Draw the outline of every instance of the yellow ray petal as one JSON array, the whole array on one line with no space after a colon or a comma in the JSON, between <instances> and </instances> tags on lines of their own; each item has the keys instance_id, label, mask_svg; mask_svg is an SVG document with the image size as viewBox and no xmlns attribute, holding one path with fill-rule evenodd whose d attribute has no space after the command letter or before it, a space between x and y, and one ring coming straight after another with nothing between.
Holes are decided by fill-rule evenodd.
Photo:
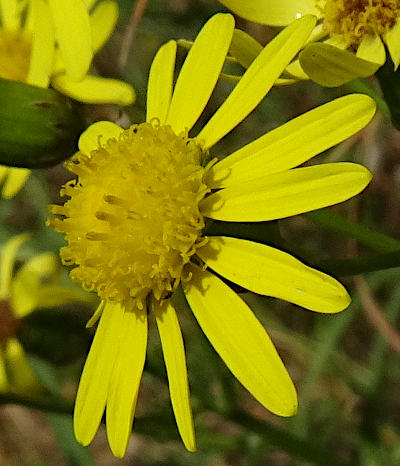
<instances>
[{"instance_id":1,"label":"yellow ray petal","mask_svg":"<svg viewBox=\"0 0 400 466\"><path fill-rule=\"evenodd\" d=\"M251 21L262 24L277 26L283 26L287 25L299 17L310 14L320 17L322 12L317 8L315 0L282 0L276 1L254 0L247 1L239 0L218 0L225 6L240 16Z\"/></svg>"},{"instance_id":2,"label":"yellow ray petal","mask_svg":"<svg viewBox=\"0 0 400 466\"><path fill-rule=\"evenodd\" d=\"M385 34L384 39L387 45L390 55L395 67L395 71L397 69L400 63L400 18L398 18L395 24L392 29L391 29Z\"/></svg>"},{"instance_id":3,"label":"yellow ray petal","mask_svg":"<svg viewBox=\"0 0 400 466\"><path fill-rule=\"evenodd\" d=\"M7 199L9 199L13 197L21 190L25 183L31 172L29 169L21 168L9 168L8 175L4 183L2 190L2 196Z\"/></svg>"},{"instance_id":4,"label":"yellow ray petal","mask_svg":"<svg viewBox=\"0 0 400 466\"><path fill-rule=\"evenodd\" d=\"M33 35L31 55L28 75L26 81L29 84L41 87L48 87L53 64L55 45L55 34L50 10L47 3L42 0L31 0L32 14L34 32Z\"/></svg>"},{"instance_id":5,"label":"yellow ray petal","mask_svg":"<svg viewBox=\"0 0 400 466\"><path fill-rule=\"evenodd\" d=\"M286 28L269 43L251 64L239 82L225 101L196 137L203 142L206 148L211 147L245 118L258 104L267 93L288 64L306 41L315 24L315 17L308 16L296 21Z\"/></svg>"},{"instance_id":6,"label":"yellow ray petal","mask_svg":"<svg viewBox=\"0 0 400 466\"><path fill-rule=\"evenodd\" d=\"M92 48L93 53L96 53L105 43L109 38L114 30L118 19L118 4L112 0L105 0L98 4L94 10L90 15L89 19L90 19L91 32Z\"/></svg>"},{"instance_id":7,"label":"yellow ray petal","mask_svg":"<svg viewBox=\"0 0 400 466\"><path fill-rule=\"evenodd\" d=\"M139 387L145 361L147 340L147 314L146 309L131 309L124 312L119 349L113 371L107 401L106 415L107 435L111 450L115 456L122 458L125 454L131 432Z\"/></svg>"},{"instance_id":8,"label":"yellow ray petal","mask_svg":"<svg viewBox=\"0 0 400 466\"><path fill-rule=\"evenodd\" d=\"M83 2L88 10L90 10L94 4L95 4L97 0L83 0Z\"/></svg>"},{"instance_id":9,"label":"yellow ray petal","mask_svg":"<svg viewBox=\"0 0 400 466\"><path fill-rule=\"evenodd\" d=\"M264 135L225 158L215 165L207 174L206 183L212 188L229 187L262 176L283 171L295 167L353 135L367 124L374 115L376 108L375 101L366 95L354 94L342 97L320 106L296 118Z\"/></svg>"},{"instance_id":10,"label":"yellow ray petal","mask_svg":"<svg viewBox=\"0 0 400 466\"><path fill-rule=\"evenodd\" d=\"M100 104L111 103L122 105L131 105L135 99L135 91L129 84L119 80L89 75L86 75L82 80L78 81L71 80L66 74L59 74L54 76L51 82L53 87L64 94L74 99L84 103Z\"/></svg>"},{"instance_id":11,"label":"yellow ray petal","mask_svg":"<svg viewBox=\"0 0 400 466\"><path fill-rule=\"evenodd\" d=\"M16 0L0 0L1 24L4 29L11 30L18 30L20 26L20 15L18 1Z\"/></svg>"},{"instance_id":12,"label":"yellow ray petal","mask_svg":"<svg viewBox=\"0 0 400 466\"><path fill-rule=\"evenodd\" d=\"M97 149L106 143L108 139L113 138L118 140L120 135L123 131L123 128L114 123L107 121L100 121L93 124L82 133L79 139L78 145L79 149L82 153L89 156L92 151Z\"/></svg>"},{"instance_id":13,"label":"yellow ray petal","mask_svg":"<svg viewBox=\"0 0 400 466\"><path fill-rule=\"evenodd\" d=\"M21 245L30 238L29 234L23 233L25 234L20 234L13 237L5 244L1 252L0 269L0 299L6 299L9 295L11 290L10 286L11 282L14 264L17 252Z\"/></svg>"},{"instance_id":14,"label":"yellow ray petal","mask_svg":"<svg viewBox=\"0 0 400 466\"><path fill-rule=\"evenodd\" d=\"M11 285L11 304L13 311L17 317L22 317L26 315L37 307L39 293L41 288L55 273L58 267L58 260L56 255L50 252L46 252L33 257L22 266L15 275Z\"/></svg>"},{"instance_id":15,"label":"yellow ray petal","mask_svg":"<svg viewBox=\"0 0 400 466\"><path fill-rule=\"evenodd\" d=\"M286 67L285 72L290 74L292 76L299 80L306 80L310 79L309 77L303 70L298 59L296 59L293 61Z\"/></svg>"},{"instance_id":16,"label":"yellow ray petal","mask_svg":"<svg viewBox=\"0 0 400 466\"><path fill-rule=\"evenodd\" d=\"M197 120L205 107L216 84L229 48L234 28L234 18L228 14L215 14L202 28L192 46L180 71L173 94L166 122L177 134L186 129L190 130Z\"/></svg>"},{"instance_id":17,"label":"yellow ray petal","mask_svg":"<svg viewBox=\"0 0 400 466\"><path fill-rule=\"evenodd\" d=\"M85 446L89 444L93 438L98 428L104 411L111 375L113 368L122 333L123 311L120 305L107 302L105 306L88 356L81 376L75 404L74 417L74 427L75 435L78 441Z\"/></svg>"},{"instance_id":18,"label":"yellow ray petal","mask_svg":"<svg viewBox=\"0 0 400 466\"><path fill-rule=\"evenodd\" d=\"M291 255L272 247L246 240L227 237L209 237L206 245L196 251L197 255L203 260L205 264L227 279L253 292L282 299L288 301L317 312L332 313L344 310L350 303L350 298L344 287L335 279L319 271L305 265Z\"/></svg>"},{"instance_id":19,"label":"yellow ray petal","mask_svg":"<svg viewBox=\"0 0 400 466\"><path fill-rule=\"evenodd\" d=\"M220 190L204 199L200 205L202 214L213 219L228 221L264 221L284 218L343 202L361 192L368 184L372 177L371 173L363 166L351 163L331 163L327 164L289 170L256 179L236 186Z\"/></svg>"},{"instance_id":20,"label":"yellow ray petal","mask_svg":"<svg viewBox=\"0 0 400 466\"><path fill-rule=\"evenodd\" d=\"M179 431L182 439L187 450L195 452L196 448L194 429L187 375L187 371L184 347L182 336L176 312L170 301L163 301L162 304L155 302L153 307L162 345L163 353L167 371L171 401Z\"/></svg>"},{"instance_id":21,"label":"yellow ray petal","mask_svg":"<svg viewBox=\"0 0 400 466\"><path fill-rule=\"evenodd\" d=\"M191 281L184 288L185 294L191 308L202 329L211 343L234 375L255 398L268 409L274 413L283 416L290 416L296 413L297 407L297 399L294 386L284 366L269 337L260 323L246 304L226 285L214 275L195 266L189 266L193 274Z\"/></svg>"},{"instance_id":22,"label":"yellow ray petal","mask_svg":"<svg viewBox=\"0 0 400 466\"><path fill-rule=\"evenodd\" d=\"M328 35L328 33L325 28L323 23L320 23L315 26L308 39L306 43L307 44L320 40L324 38Z\"/></svg>"},{"instance_id":23,"label":"yellow ray petal","mask_svg":"<svg viewBox=\"0 0 400 466\"><path fill-rule=\"evenodd\" d=\"M336 36L332 37L329 37L324 40L323 43L326 44L333 46L342 50L348 49L347 48L348 46L346 40L341 36Z\"/></svg>"},{"instance_id":24,"label":"yellow ray petal","mask_svg":"<svg viewBox=\"0 0 400 466\"><path fill-rule=\"evenodd\" d=\"M1 165L0 166L0 183L4 180L7 174L11 168L7 166Z\"/></svg>"},{"instance_id":25,"label":"yellow ray petal","mask_svg":"<svg viewBox=\"0 0 400 466\"><path fill-rule=\"evenodd\" d=\"M173 80L177 45L175 41L171 40L159 49L152 63L149 76L147 91L147 110L146 121L150 122L153 118L157 118L160 122L160 124L164 124L167 116L172 94Z\"/></svg>"},{"instance_id":26,"label":"yellow ray petal","mask_svg":"<svg viewBox=\"0 0 400 466\"><path fill-rule=\"evenodd\" d=\"M92 316L88 321L86 325L86 328L89 328L93 326L100 318L104 309L105 303L106 302L102 300L99 304Z\"/></svg>"},{"instance_id":27,"label":"yellow ray petal","mask_svg":"<svg viewBox=\"0 0 400 466\"><path fill-rule=\"evenodd\" d=\"M248 68L253 61L259 55L263 49L263 46L255 39L244 31L239 29L235 29L229 51L229 54L233 56L244 68Z\"/></svg>"},{"instance_id":28,"label":"yellow ray petal","mask_svg":"<svg viewBox=\"0 0 400 466\"><path fill-rule=\"evenodd\" d=\"M386 58L386 52L382 40L376 33L374 36L368 35L364 36L357 50L356 56L364 60L381 65L385 62Z\"/></svg>"},{"instance_id":29,"label":"yellow ray petal","mask_svg":"<svg viewBox=\"0 0 400 466\"><path fill-rule=\"evenodd\" d=\"M19 341L15 338L8 338L6 345L5 354L7 370L10 378L10 384L13 390L20 394L32 396L35 391L39 390L41 385L38 379L29 365L24 351Z\"/></svg>"},{"instance_id":30,"label":"yellow ray petal","mask_svg":"<svg viewBox=\"0 0 400 466\"><path fill-rule=\"evenodd\" d=\"M366 77L374 74L380 65L359 58L354 54L346 50L342 50L332 45L325 43L312 43L304 48L300 55L300 64L307 75L318 84L329 87L333 87L338 86L358 77Z\"/></svg>"},{"instance_id":31,"label":"yellow ray petal","mask_svg":"<svg viewBox=\"0 0 400 466\"><path fill-rule=\"evenodd\" d=\"M67 73L70 79L77 81L81 80L88 71L93 55L92 51L90 21L88 12L86 7L82 0L48 0L49 5L51 10L55 27L55 32L58 45L60 49Z\"/></svg>"}]
</instances>

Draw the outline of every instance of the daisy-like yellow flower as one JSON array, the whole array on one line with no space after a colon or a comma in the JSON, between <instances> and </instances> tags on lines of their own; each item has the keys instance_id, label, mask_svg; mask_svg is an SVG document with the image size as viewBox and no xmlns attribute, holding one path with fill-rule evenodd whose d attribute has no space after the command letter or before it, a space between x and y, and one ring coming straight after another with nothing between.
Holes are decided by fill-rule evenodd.
<instances>
[{"instance_id":1,"label":"daisy-like yellow flower","mask_svg":"<svg viewBox=\"0 0 400 466\"><path fill-rule=\"evenodd\" d=\"M85 103L114 103L122 105L129 105L135 100L135 93L131 86L119 80L103 78L87 74L93 56L105 43L114 29L118 15L117 3L112 0L101 1L89 12L95 2L90 0L28 0L2 0L0 4L0 78L18 81L45 88L50 85L65 95ZM2 194L4 198L11 198L21 189L30 173L29 169L0 166L0 182L5 179Z\"/></svg>"},{"instance_id":2,"label":"daisy-like yellow flower","mask_svg":"<svg viewBox=\"0 0 400 466\"><path fill-rule=\"evenodd\" d=\"M286 69L295 79L312 79L318 83L327 86L337 86L357 77L371 76L386 60L386 46L396 70L400 62L400 0L285 0L277 2L267 2L263 0L256 0L249 2L242 0L218 0L224 5L239 15L254 22L276 26L283 26L306 14L313 14L318 18L318 22L310 37L309 42L300 56L300 64L297 60Z\"/></svg>"},{"instance_id":3,"label":"daisy-like yellow flower","mask_svg":"<svg viewBox=\"0 0 400 466\"><path fill-rule=\"evenodd\" d=\"M0 392L10 391L29 396L33 392L40 389L41 385L28 363L24 350L16 335L20 320L38 308L53 307L73 301L88 302L88 295L84 295L82 291L66 287L60 284L59 275L60 266L54 253L47 252L36 255L21 266L17 272L13 273L17 253L21 245L29 239L29 234L20 234L10 239L3 247L0 252Z\"/></svg>"},{"instance_id":4,"label":"daisy-like yellow flower","mask_svg":"<svg viewBox=\"0 0 400 466\"><path fill-rule=\"evenodd\" d=\"M314 311L330 313L341 311L348 306L350 299L344 287L334 279L305 265L288 254L269 246L227 236L207 237L206 218L227 221L262 221L282 218L341 202L360 192L370 182L371 174L364 167L349 162L299 168L293 168L358 131L368 123L375 111L375 103L365 95L349 95L317 108L268 133L218 162L210 154L212 147L245 118L258 104L307 39L315 24L315 17L307 16L291 24L263 49L224 102L195 137L191 131L206 105L220 75L234 30L232 15L217 14L205 24L193 44L173 86L177 42L171 41L160 48L150 69L147 100L147 121L124 130L111 122L96 122L80 136L78 161L67 162L67 168L79 177L63 186L62 193L70 198L63 206L52 206L52 212L62 216L49 221L56 230L64 233L68 244L60 250L63 263L72 267L71 277L86 289L96 291L103 301L89 323L100 320L80 381L75 407L74 426L77 439L84 445L89 444L96 433L105 409L108 439L113 453L120 458L124 455L130 434L146 352L149 312L154 313L159 331L167 370L171 400L179 431L187 450L196 450L182 335L171 296L180 284L195 316L211 343L232 372L260 403L279 416L292 416L298 407L295 388L267 333L246 304L218 275L254 292L283 299Z\"/></svg>"}]
</instances>

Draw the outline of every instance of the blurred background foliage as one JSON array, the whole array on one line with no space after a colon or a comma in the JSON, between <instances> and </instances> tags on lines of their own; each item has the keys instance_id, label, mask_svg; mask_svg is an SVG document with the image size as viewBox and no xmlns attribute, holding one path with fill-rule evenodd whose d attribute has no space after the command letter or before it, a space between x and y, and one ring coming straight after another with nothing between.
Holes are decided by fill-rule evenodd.
<instances>
[{"instance_id":1,"label":"blurred background foliage","mask_svg":"<svg viewBox=\"0 0 400 466\"><path fill-rule=\"evenodd\" d=\"M103 429L89 448L80 447L73 438L71 414L76 387L93 331L84 327L95 306L74 304L57 309L41 309L26 317L19 326L18 333L34 370L44 386L42 393L29 398L10 393L0 395L0 465L36 466L145 465L209 466L244 465L394 466L400 464L400 413L399 374L400 333L396 331L400 309L400 237L400 133L392 127L376 81L372 78L368 81L355 81L341 88L325 89L309 82L273 89L256 110L230 135L217 145L214 154L224 155L283 122L335 97L354 91L370 93L378 100L379 114L363 132L318 157L318 162L337 161L356 161L367 166L375 174L372 183L363 194L328 211L299 216L271 224L261 223L251 230L244 223L231 233L272 243L278 238L281 245L310 264L329 272L343 281L354 298L350 308L335 316L315 314L278 300L247 294L243 295L269 332L297 386L300 406L298 415L290 419L281 419L270 414L249 395L230 374L207 341L187 309L183 298L177 298L186 347L198 445L198 451L192 454L185 451L174 423L159 339L152 324L145 374L142 381L133 436L125 459L117 460L110 454ZM87 107L88 123L102 119L111 119L123 125L144 120L147 75L153 56L160 45L171 38L193 39L205 20L215 12L223 10L216 0L120 0L120 24L110 41L96 57L94 68L104 76L122 78L134 85L137 92L136 105L122 109L109 105ZM21 193L13 199L0 201L0 244L17 233L31 231L34 237L20 249L17 265L41 251L56 251L63 242L61 236L45 226L49 203L60 203L59 188L70 176L61 165L52 168L35 170ZM238 19L238 25L265 44L275 34L275 30ZM204 119L212 113L232 87L230 83L220 82L207 108ZM133 38L127 39L132 21L136 21ZM353 275L361 271L369 271L362 277Z\"/></svg>"}]
</instances>

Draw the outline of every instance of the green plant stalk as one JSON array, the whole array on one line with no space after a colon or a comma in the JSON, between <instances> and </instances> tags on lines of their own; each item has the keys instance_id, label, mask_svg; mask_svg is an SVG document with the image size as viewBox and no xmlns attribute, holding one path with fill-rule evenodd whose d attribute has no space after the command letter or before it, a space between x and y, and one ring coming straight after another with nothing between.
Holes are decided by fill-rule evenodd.
<instances>
[{"instance_id":1,"label":"green plant stalk","mask_svg":"<svg viewBox=\"0 0 400 466\"><path fill-rule=\"evenodd\" d=\"M311 265L323 271L336 277L352 276L391 268L400 267L400 251L393 251L395 252L372 255L367 255L355 258L345 259L324 260L317 263L316 262ZM308 258L304 256L300 258L306 262Z\"/></svg>"},{"instance_id":2,"label":"green plant stalk","mask_svg":"<svg viewBox=\"0 0 400 466\"><path fill-rule=\"evenodd\" d=\"M366 246L368 246L379 252L383 252L400 251L400 241L382 233L378 232L373 229L359 223L354 222L331 210L327 209L322 209L303 214L303 216L317 225L335 232L340 233L348 237L355 239Z\"/></svg>"}]
</instances>

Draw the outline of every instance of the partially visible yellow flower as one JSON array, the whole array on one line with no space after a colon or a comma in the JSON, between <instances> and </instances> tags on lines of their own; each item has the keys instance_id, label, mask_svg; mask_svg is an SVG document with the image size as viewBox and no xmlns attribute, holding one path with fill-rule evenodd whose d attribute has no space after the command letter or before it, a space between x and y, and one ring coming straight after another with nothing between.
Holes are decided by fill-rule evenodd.
<instances>
[{"instance_id":1,"label":"partially visible yellow flower","mask_svg":"<svg viewBox=\"0 0 400 466\"><path fill-rule=\"evenodd\" d=\"M0 4L0 78L24 82L41 87L46 87L50 85L65 95L85 103L114 103L122 105L129 105L135 100L134 89L128 84L119 80L103 78L87 74L93 56L109 38L115 26L118 14L118 7L116 2L112 0L101 1L89 12L95 1L71 0L2 0ZM11 198L21 189L30 173L28 169L0 167L0 180L6 177L2 192L3 197Z\"/></svg>"},{"instance_id":2,"label":"partially visible yellow flower","mask_svg":"<svg viewBox=\"0 0 400 466\"><path fill-rule=\"evenodd\" d=\"M88 295L84 295L80 290L75 290L61 285L59 281L59 265L56 254L47 252L39 254L29 260L14 274L15 259L18 251L22 244L29 239L29 234L20 234L10 239L1 249L0 256L0 392L10 391L28 395L40 388L40 383L28 364L24 350L16 335L20 320L38 308L53 307L73 301L88 301Z\"/></svg>"},{"instance_id":3,"label":"partially visible yellow flower","mask_svg":"<svg viewBox=\"0 0 400 466\"><path fill-rule=\"evenodd\" d=\"M357 77L365 77L373 74L386 60L386 46L396 70L400 62L400 0L284 0L276 2L270 2L262 0L254 0L250 2L242 0L218 0L223 4L239 15L254 22L277 26L283 26L306 14L313 14L318 18L318 22L305 49L300 56L300 64L296 61L288 67L287 71L297 79L306 79L310 77L320 84L327 86L337 86Z\"/></svg>"},{"instance_id":4,"label":"partially visible yellow flower","mask_svg":"<svg viewBox=\"0 0 400 466\"><path fill-rule=\"evenodd\" d=\"M71 277L86 289L96 291L103 301L89 324L101 318L80 381L75 407L74 426L77 440L85 445L91 443L106 409L107 436L113 453L121 458L125 453L131 430L146 352L149 310L156 316L167 370L171 400L179 432L187 449L192 451L196 448L189 394L183 341L176 312L171 297L180 284L195 316L211 343L237 378L263 406L280 416L292 416L297 410L296 390L271 340L248 306L219 276L257 293L283 299L314 311L332 313L343 310L351 302L347 292L338 281L305 265L285 252L262 244L226 236L207 236L206 218L230 222L276 220L341 202L359 193L370 182L371 174L364 167L349 162L299 168L295 167L357 132L369 122L375 111L374 100L362 95L346 96L315 109L273 130L218 162L210 156L212 148L256 107L305 42L315 24L315 18L307 16L291 24L263 49L224 102L196 136L190 133L206 106L220 75L235 30L232 15L217 14L205 24L193 44L173 86L177 42L171 41L160 48L150 69L147 99L147 121L124 130L111 122L96 122L80 136L78 158L65 166L79 177L63 186L61 193L69 197L63 206L52 206L52 212L65 218L53 218L49 223L65 235L68 245L60 250L63 263L72 267Z\"/></svg>"}]
</instances>

